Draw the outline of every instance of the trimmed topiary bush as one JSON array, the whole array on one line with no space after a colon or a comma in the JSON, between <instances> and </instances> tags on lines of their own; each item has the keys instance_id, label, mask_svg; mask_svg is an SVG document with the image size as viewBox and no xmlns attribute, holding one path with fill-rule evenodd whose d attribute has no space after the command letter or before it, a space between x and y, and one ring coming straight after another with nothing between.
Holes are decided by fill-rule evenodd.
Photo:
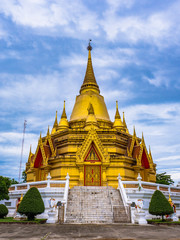
<instances>
[{"instance_id":1,"label":"trimmed topiary bush","mask_svg":"<svg viewBox=\"0 0 180 240\"><path fill-rule=\"evenodd\" d=\"M173 209L168 201L161 191L157 190L156 190L152 196L151 201L149 207L149 213L153 215L162 216L162 221L164 216L164 215L168 215L173 213Z\"/></svg>"},{"instance_id":2,"label":"trimmed topiary bush","mask_svg":"<svg viewBox=\"0 0 180 240\"><path fill-rule=\"evenodd\" d=\"M23 198L19 206L17 211L21 214L25 214L27 216L28 220L34 220L35 216L44 212L45 209L44 204L44 203L40 194L37 188L34 187L29 189Z\"/></svg>"},{"instance_id":3,"label":"trimmed topiary bush","mask_svg":"<svg viewBox=\"0 0 180 240\"><path fill-rule=\"evenodd\" d=\"M4 204L0 204L0 218L4 218L8 213L8 209L7 208Z\"/></svg>"}]
</instances>

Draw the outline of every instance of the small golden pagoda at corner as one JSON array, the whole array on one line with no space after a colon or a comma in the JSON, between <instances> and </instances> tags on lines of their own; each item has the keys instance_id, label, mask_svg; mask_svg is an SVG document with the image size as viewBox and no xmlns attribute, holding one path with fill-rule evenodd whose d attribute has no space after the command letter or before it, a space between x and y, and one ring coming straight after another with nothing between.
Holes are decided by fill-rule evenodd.
<instances>
[{"instance_id":1,"label":"small golden pagoda at corner","mask_svg":"<svg viewBox=\"0 0 180 240\"><path fill-rule=\"evenodd\" d=\"M57 112L56 113L54 124L51 133L48 126L47 134L44 138L40 135L35 154L30 151L28 161L26 164L27 181L39 181L46 180L49 172L53 180L64 180L68 172L70 176L70 187L77 186L104 186L108 185L114 187L118 186L117 176L120 172L123 180L137 180L138 173L140 173L143 181L155 182L156 176L156 164L154 164L150 150L148 152L145 144L144 137L140 138L136 136L135 127L132 135L129 133L123 112L123 119L121 119L118 108L118 103L116 100L116 111L113 123L110 119L104 99L100 92L99 86L96 81L92 65L91 54L92 47L89 42L88 51L88 59L86 72L83 83L80 89L80 93L76 98L74 106L69 121L68 121L65 108L65 101L60 121L58 125Z\"/></svg>"}]
</instances>

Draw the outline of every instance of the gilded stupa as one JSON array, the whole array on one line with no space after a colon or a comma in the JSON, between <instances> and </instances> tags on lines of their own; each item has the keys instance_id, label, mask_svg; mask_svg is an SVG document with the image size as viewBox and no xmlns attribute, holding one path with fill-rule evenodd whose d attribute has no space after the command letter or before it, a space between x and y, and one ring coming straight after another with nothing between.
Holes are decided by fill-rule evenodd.
<instances>
[{"instance_id":1,"label":"gilded stupa","mask_svg":"<svg viewBox=\"0 0 180 240\"><path fill-rule=\"evenodd\" d=\"M57 111L51 134L48 126L47 134L43 137L40 135L35 154L30 151L28 161L26 164L27 182L36 181L41 181L46 180L49 172L53 180L64 180L68 172L70 179L70 187L77 186L104 186L108 185L114 187L118 186L117 179L119 172L123 180L136 180L139 172L143 181L155 182L156 178L156 166L153 162L150 147L148 152L145 144L144 137L140 138L136 136L135 127L133 134L130 134L127 127L124 114L122 120L118 108L118 103L116 100L116 110L113 123L110 119L104 98L100 93L100 90L95 77L92 64L91 53L92 48L89 41L88 52L88 59L86 71L83 83L80 89L79 95L76 98L74 106L69 121L67 118L65 107L65 101L60 121L58 122Z\"/></svg>"}]
</instances>

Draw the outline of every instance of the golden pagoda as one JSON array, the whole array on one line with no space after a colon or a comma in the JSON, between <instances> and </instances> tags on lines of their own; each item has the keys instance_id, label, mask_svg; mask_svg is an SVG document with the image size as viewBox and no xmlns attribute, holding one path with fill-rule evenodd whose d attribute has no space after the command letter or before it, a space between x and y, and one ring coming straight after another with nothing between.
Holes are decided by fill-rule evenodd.
<instances>
[{"instance_id":1,"label":"golden pagoda","mask_svg":"<svg viewBox=\"0 0 180 240\"><path fill-rule=\"evenodd\" d=\"M110 120L104 98L100 93L99 87L96 81L93 69L91 57L91 52L92 48L89 41L88 52L88 58L87 67L83 83L80 89L80 93L76 98L74 107L68 122L64 103L63 111L58 125L57 112L51 134L48 127L47 133L45 137L40 136L35 154L30 151L28 161L26 164L27 181L41 181L46 179L49 172L53 180L64 180L68 172L70 179L70 187L77 186L104 186L108 185L114 187L118 186L117 176L120 172L123 180L137 180L138 173L140 173L143 181L155 182L156 178L156 166L153 162L151 151L148 152L145 144L144 137L140 138L136 136L135 128L132 136L127 129L124 113L122 121L118 107L118 103L116 100L116 110L114 122Z\"/></svg>"}]
</instances>

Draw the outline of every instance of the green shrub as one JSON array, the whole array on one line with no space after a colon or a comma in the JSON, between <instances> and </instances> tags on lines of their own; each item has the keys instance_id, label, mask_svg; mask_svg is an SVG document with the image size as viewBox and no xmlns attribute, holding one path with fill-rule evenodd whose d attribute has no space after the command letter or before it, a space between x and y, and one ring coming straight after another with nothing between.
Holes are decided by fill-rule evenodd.
<instances>
[{"instance_id":1,"label":"green shrub","mask_svg":"<svg viewBox=\"0 0 180 240\"><path fill-rule=\"evenodd\" d=\"M153 215L162 216L162 221L164 216L164 215L168 215L173 213L173 209L168 201L161 191L157 190L156 190L152 196L149 208L149 213Z\"/></svg>"},{"instance_id":2,"label":"green shrub","mask_svg":"<svg viewBox=\"0 0 180 240\"><path fill-rule=\"evenodd\" d=\"M4 204L0 204L0 218L4 218L8 213L8 209L7 208Z\"/></svg>"},{"instance_id":3,"label":"green shrub","mask_svg":"<svg viewBox=\"0 0 180 240\"><path fill-rule=\"evenodd\" d=\"M34 188L29 189L23 198L19 206L17 211L21 214L25 214L27 216L28 220L34 220L35 216L38 214L39 214L43 213L45 209L44 204L44 203L40 194L37 188L33 187Z\"/></svg>"}]
</instances>

